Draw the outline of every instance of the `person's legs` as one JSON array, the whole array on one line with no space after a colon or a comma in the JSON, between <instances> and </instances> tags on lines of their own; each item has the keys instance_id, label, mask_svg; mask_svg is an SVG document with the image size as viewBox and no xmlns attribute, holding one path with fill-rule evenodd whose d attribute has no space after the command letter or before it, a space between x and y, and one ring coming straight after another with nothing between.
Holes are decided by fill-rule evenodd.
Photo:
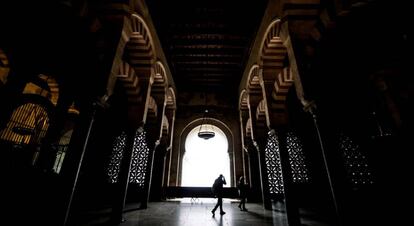
<instances>
[{"instance_id":1,"label":"person's legs","mask_svg":"<svg viewBox=\"0 0 414 226\"><path fill-rule=\"evenodd\" d=\"M246 198L247 197L242 197L241 208L240 206L241 209L246 211L247 210L245 206Z\"/></svg>"},{"instance_id":2,"label":"person's legs","mask_svg":"<svg viewBox=\"0 0 414 226\"><path fill-rule=\"evenodd\" d=\"M223 212L222 203L222 197L219 197L218 199L218 203L220 207L220 214L225 214L224 210Z\"/></svg>"},{"instance_id":3,"label":"person's legs","mask_svg":"<svg viewBox=\"0 0 414 226\"><path fill-rule=\"evenodd\" d=\"M243 197L240 197L240 201L238 206L240 209L241 211L242 209L243 201Z\"/></svg>"},{"instance_id":4,"label":"person's legs","mask_svg":"<svg viewBox=\"0 0 414 226\"><path fill-rule=\"evenodd\" d=\"M220 197L219 199L218 197L217 202L215 206L212 210L211 212L212 212L214 216L214 213L216 210L220 205Z\"/></svg>"}]
</instances>

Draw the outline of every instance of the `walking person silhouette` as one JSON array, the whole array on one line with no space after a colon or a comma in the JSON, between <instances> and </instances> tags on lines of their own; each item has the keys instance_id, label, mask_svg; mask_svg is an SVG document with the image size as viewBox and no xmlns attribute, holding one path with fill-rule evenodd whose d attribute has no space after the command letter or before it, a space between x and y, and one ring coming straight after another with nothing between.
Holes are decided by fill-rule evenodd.
<instances>
[{"instance_id":1,"label":"walking person silhouette","mask_svg":"<svg viewBox=\"0 0 414 226\"><path fill-rule=\"evenodd\" d=\"M237 186L239 193L240 202L238 206L239 207L241 211L247 211L246 207L245 206L246 199L248 187L248 185L246 184L243 176L242 175L239 179Z\"/></svg>"},{"instance_id":2,"label":"walking person silhouette","mask_svg":"<svg viewBox=\"0 0 414 226\"><path fill-rule=\"evenodd\" d=\"M217 202L215 206L212 210L213 217L215 216L215 212L218 207L220 207L220 214L223 215L225 214L222 207L223 189L223 185L227 184L226 183L226 181L223 175L221 173L218 178L216 178L212 187L213 194L217 197Z\"/></svg>"}]
</instances>

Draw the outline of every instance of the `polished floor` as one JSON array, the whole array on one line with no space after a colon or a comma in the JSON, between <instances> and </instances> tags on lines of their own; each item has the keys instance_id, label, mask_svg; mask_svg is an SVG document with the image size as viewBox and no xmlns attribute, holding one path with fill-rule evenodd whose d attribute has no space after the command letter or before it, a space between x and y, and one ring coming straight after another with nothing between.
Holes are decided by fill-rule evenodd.
<instances>
[{"instance_id":1,"label":"polished floor","mask_svg":"<svg viewBox=\"0 0 414 226\"><path fill-rule=\"evenodd\" d=\"M224 225L229 226L265 226L269 225L276 226L282 226L287 225L285 212L283 209L283 205L275 204L273 210L264 210L261 205L253 203L246 204L247 211L241 211L237 206L237 200L224 199L223 208L226 214L220 215L218 210L213 218L211 211L215 204L216 199L201 198L203 199L191 199L178 199L161 202L153 202L149 203L148 208L143 210L134 209L134 205L128 205L129 210L124 213L125 222L119 225L126 226L199 226L220 226ZM77 222L76 225L83 226L102 225L109 226L108 221L108 216L107 212L95 213L90 212L84 215L82 222ZM328 224L321 219L318 219L318 215L309 211L301 210L301 222L303 226L328 226Z\"/></svg>"}]
</instances>

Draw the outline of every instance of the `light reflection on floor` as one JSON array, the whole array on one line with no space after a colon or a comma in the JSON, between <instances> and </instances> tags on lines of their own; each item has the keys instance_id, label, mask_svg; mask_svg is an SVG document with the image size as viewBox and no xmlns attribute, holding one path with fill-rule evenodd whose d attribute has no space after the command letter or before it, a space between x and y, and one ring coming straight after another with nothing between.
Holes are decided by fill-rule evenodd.
<instances>
[{"instance_id":1,"label":"light reflection on floor","mask_svg":"<svg viewBox=\"0 0 414 226\"><path fill-rule=\"evenodd\" d=\"M124 226L211 226L272 226L282 226L287 225L285 212L282 206L275 206L273 210L264 210L261 205L254 203L246 203L247 212L241 211L237 206L239 201L231 199L223 199L223 209L227 213L221 216L217 210L215 217L212 216L211 211L217 199L205 198L196 199L186 198L184 199L174 199L164 202L152 202L148 204L148 208L143 210L135 210L124 213L125 222L119 225ZM303 225L310 226L328 226L320 222L302 219ZM105 225L105 218L97 219L93 222L91 221L81 225Z\"/></svg>"}]
</instances>

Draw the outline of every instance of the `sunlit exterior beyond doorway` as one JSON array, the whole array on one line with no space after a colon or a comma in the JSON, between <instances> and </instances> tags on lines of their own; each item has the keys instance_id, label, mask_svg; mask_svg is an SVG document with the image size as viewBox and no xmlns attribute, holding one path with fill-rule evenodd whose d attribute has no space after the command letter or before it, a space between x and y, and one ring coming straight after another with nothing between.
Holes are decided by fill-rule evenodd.
<instances>
[{"instance_id":1,"label":"sunlit exterior beyond doorway","mask_svg":"<svg viewBox=\"0 0 414 226\"><path fill-rule=\"evenodd\" d=\"M198 137L198 133L200 126L195 127L188 135L185 142L185 153L183 157L182 176L181 186L194 187L211 187L215 179L221 174L226 178L227 184L224 186L230 187L230 161L228 153L228 142L224 132L214 125L208 125L215 133L215 137L206 140Z\"/></svg>"}]
</instances>

